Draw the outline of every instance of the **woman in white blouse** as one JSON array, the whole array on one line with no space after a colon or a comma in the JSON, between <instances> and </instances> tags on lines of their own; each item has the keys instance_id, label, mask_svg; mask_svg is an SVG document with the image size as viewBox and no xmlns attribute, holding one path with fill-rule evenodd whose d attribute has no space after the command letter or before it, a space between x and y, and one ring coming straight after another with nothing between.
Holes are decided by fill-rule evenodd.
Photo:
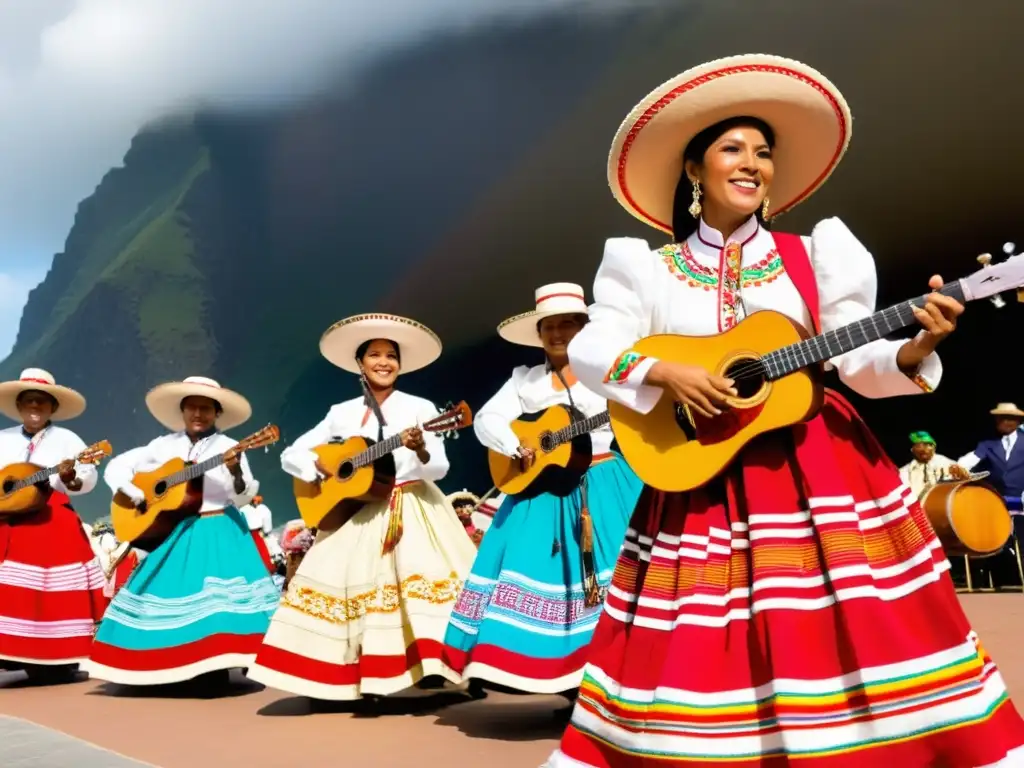
<instances>
[{"instance_id":1,"label":"woman in white blouse","mask_svg":"<svg viewBox=\"0 0 1024 768\"><path fill-rule=\"evenodd\" d=\"M85 443L71 430L54 424L81 416L87 404L77 391L56 384L52 375L43 369L25 369L17 380L0 383L0 413L19 424L0 431L0 468L27 461L42 468L59 467L41 484L47 491L46 505L37 512L0 517L0 669L25 669L31 677L50 682L70 679L80 662L88 656L95 625L102 617L106 602L102 592L104 577L83 526L71 503L71 498L92 491L98 478L95 466L77 464L74 458L86 449Z\"/></svg>"},{"instance_id":2,"label":"woman in white blouse","mask_svg":"<svg viewBox=\"0 0 1024 768\"><path fill-rule=\"evenodd\" d=\"M574 693L582 678L586 647L594 630L629 517L642 487L640 481L611 446L614 437L606 423L591 433L592 462L581 484L566 495L543 494L507 497L495 516L454 611L445 640L448 662L467 678L534 693ZM607 401L577 380L566 356L569 343L587 322L587 307L581 286L562 282L537 289L535 309L503 322L497 332L511 343L543 349L545 361L532 367L521 366L477 414L473 426L480 442L493 451L528 462L533 460L509 425L514 419L555 406L573 406L581 419L607 412Z\"/></svg>"},{"instance_id":3,"label":"woman in white blouse","mask_svg":"<svg viewBox=\"0 0 1024 768\"><path fill-rule=\"evenodd\" d=\"M363 378L365 395L334 405L321 422L282 452L282 467L291 475L311 483L331 476L312 449L322 444L361 435L376 441L400 433L402 446L393 451L397 479L389 501L366 504L349 519L321 529L288 586L249 677L271 687L320 700L348 700L389 695L415 685L427 676L459 684L460 678L441 658L441 644L451 611L477 550L436 483L446 475L449 465L442 437L418 427L439 414L432 402L395 389L398 374L421 369L439 357L442 343L432 331L415 321L391 315L374 314L351 317L333 325L321 338L321 351L330 362Z\"/></svg>"},{"instance_id":4,"label":"woman in white blouse","mask_svg":"<svg viewBox=\"0 0 1024 768\"><path fill-rule=\"evenodd\" d=\"M630 524L570 725L549 767L666 765L707 766L797 765L1008 766L1024 763L1024 725L957 601L941 548L916 501L867 427L841 396L828 390L820 414L795 427L770 433L750 443L722 474L689 494L646 489ZM844 99L831 83L806 65L772 56L754 55L719 60L687 71L652 92L625 120L612 146L608 174L615 196L634 216L673 236L673 244L653 250L642 239L609 239L595 281L591 321L569 348L573 368L583 383L643 414L666 396L712 419L728 407L735 383L684 361L657 360L632 351L639 338L662 333L705 336L722 333L756 310L774 309L808 329L835 329L875 311L876 275L872 257L838 218L819 222L810 238L774 237L764 222L807 198L832 172L848 144L852 120ZM934 292L915 313L922 329L912 340L879 340L831 360L843 383L868 398L919 394L937 385L942 369L933 349L952 329L963 306Z\"/></svg>"},{"instance_id":5,"label":"woman in white blouse","mask_svg":"<svg viewBox=\"0 0 1024 768\"><path fill-rule=\"evenodd\" d=\"M146 497L132 482L135 473L154 470L175 457L195 464L225 454L225 461L202 476L202 500L199 514L185 519L133 570L126 584L116 593L97 632L90 659L85 666L91 677L125 685L173 684L201 677L214 690L226 684L230 668L246 668L253 660L280 596L260 557L238 508L249 502L258 489L244 454L235 450L239 442L223 433L249 420L252 410L246 398L206 377L193 377L160 385L147 394L146 405L155 419L172 432L114 458L107 466L103 478L113 493L121 492L140 505Z\"/></svg>"}]
</instances>

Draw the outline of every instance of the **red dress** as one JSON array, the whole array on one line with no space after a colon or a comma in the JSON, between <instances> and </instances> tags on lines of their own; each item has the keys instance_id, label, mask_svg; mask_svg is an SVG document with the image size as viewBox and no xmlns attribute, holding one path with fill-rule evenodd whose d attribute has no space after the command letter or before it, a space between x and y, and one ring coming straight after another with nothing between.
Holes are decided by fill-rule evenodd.
<instances>
[{"instance_id":1,"label":"red dress","mask_svg":"<svg viewBox=\"0 0 1024 768\"><path fill-rule=\"evenodd\" d=\"M46 508L36 514L0 519L0 663L55 664L76 663L88 657L96 624L102 617L107 602L103 594L104 577L78 515L73 511L65 494L53 490Z\"/></svg>"},{"instance_id":2,"label":"red dress","mask_svg":"<svg viewBox=\"0 0 1024 768\"><path fill-rule=\"evenodd\" d=\"M259 554L269 573L276 573L276 569L274 565L267 546L262 534L261 529L252 529L251 535Z\"/></svg>"},{"instance_id":3,"label":"red dress","mask_svg":"<svg viewBox=\"0 0 1024 768\"><path fill-rule=\"evenodd\" d=\"M1024 765L1024 726L993 663L969 625L950 580L948 562L922 510L873 435L846 400L829 391L822 411L808 422L754 439L722 475L695 491L671 494L646 487L634 513L590 650L585 675L572 719L548 768L662 768L673 765L707 768L848 768L894 766L901 768L969 768ZM818 326L818 290L807 254L776 239L786 270Z\"/></svg>"}]
</instances>

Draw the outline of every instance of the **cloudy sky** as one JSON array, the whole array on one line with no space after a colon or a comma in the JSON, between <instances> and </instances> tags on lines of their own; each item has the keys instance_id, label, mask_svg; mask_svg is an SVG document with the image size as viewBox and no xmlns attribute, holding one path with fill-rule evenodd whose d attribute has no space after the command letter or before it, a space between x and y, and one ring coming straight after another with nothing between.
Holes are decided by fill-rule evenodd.
<instances>
[{"instance_id":1,"label":"cloudy sky","mask_svg":"<svg viewBox=\"0 0 1024 768\"><path fill-rule=\"evenodd\" d=\"M9 353L27 294L44 276L55 253L61 250L78 202L92 191L105 171L118 164L134 132L146 122L199 101L223 104L279 103L284 98L313 94L321 83L338 72L355 71L370 57L446 29L498 22L509 23L528 15L560 11L595 13L618 4L636 4L636 0L0 0L0 358Z\"/></svg>"}]
</instances>

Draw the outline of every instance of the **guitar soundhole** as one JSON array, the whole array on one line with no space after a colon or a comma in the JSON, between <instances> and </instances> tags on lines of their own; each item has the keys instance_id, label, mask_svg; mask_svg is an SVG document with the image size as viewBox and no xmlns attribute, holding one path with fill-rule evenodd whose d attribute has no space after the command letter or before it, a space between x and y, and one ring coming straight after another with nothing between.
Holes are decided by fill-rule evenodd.
<instances>
[{"instance_id":1,"label":"guitar soundhole","mask_svg":"<svg viewBox=\"0 0 1024 768\"><path fill-rule=\"evenodd\" d=\"M763 389L766 383L765 372L762 362L756 358L742 358L734 361L724 370L723 375L734 380L736 389L738 393L737 399L744 400L756 397Z\"/></svg>"},{"instance_id":2,"label":"guitar soundhole","mask_svg":"<svg viewBox=\"0 0 1024 768\"><path fill-rule=\"evenodd\" d=\"M154 487L154 496L162 496L166 492L167 488L167 483L164 481L159 481Z\"/></svg>"},{"instance_id":3,"label":"guitar soundhole","mask_svg":"<svg viewBox=\"0 0 1024 768\"><path fill-rule=\"evenodd\" d=\"M337 477L342 480L346 480L352 477L355 471L355 468L352 462L346 461L340 465L337 473Z\"/></svg>"},{"instance_id":4,"label":"guitar soundhole","mask_svg":"<svg viewBox=\"0 0 1024 768\"><path fill-rule=\"evenodd\" d=\"M2 485L2 489L4 494L8 494L12 492L14 488L15 481L11 479L5 479Z\"/></svg>"},{"instance_id":5,"label":"guitar soundhole","mask_svg":"<svg viewBox=\"0 0 1024 768\"><path fill-rule=\"evenodd\" d=\"M549 431L540 436L539 444L542 451L545 452L551 452L554 448L554 440L552 435Z\"/></svg>"}]
</instances>

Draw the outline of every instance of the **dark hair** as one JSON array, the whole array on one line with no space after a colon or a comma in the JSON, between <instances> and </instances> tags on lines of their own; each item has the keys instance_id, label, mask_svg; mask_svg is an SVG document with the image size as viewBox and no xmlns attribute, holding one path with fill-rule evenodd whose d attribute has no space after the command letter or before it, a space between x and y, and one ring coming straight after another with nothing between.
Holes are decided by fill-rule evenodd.
<instances>
[{"instance_id":1,"label":"dark hair","mask_svg":"<svg viewBox=\"0 0 1024 768\"><path fill-rule=\"evenodd\" d=\"M223 409L219 401L213 398L211 398L201 395L188 395L179 401L179 410L183 412L185 405L185 401L191 397L202 397L213 402L215 409L215 414L218 416L223 413Z\"/></svg>"},{"instance_id":2,"label":"dark hair","mask_svg":"<svg viewBox=\"0 0 1024 768\"><path fill-rule=\"evenodd\" d=\"M564 313L574 318L581 327L585 325L589 322L589 316L585 313L580 312L576 313ZM536 326L536 330L539 337L541 326L543 321L551 317L558 316L556 315L550 315L537 321Z\"/></svg>"},{"instance_id":3,"label":"dark hair","mask_svg":"<svg viewBox=\"0 0 1024 768\"><path fill-rule=\"evenodd\" d=\"M367 353L372 342L378 340L387 342L392 345L397 360L400 366L401 364L401 354L399 345L391 339L370 339L363 342L357 347L355 354L355 359L361 362Z\"/></svg>"},{"instance_id":4,"label":"dark hair","mask_svg":"<svg viewBox=\"0 0 1024 768\"><path fill-rule=\"evenodd\" d=\"M738 116L721 121L703 130L693 137L683 152L683 168L674 194L672 218L673 238L675 242L684 242L697 228L698 220L691 215L688 209L692 202L692 183L686 173L685 166L688 161L703 165L705 155L712 144L725 133L735 128L742 127L755 128L761 132L770 148L775 148L775 133L768 124L759 118L748 116ZM756 215L762 225L767 226L759 208Z\"/></svg>"},{"instance_id":5,"label":"dark hair","mask_svg":"<svg viewBox=\"0 0 1024 768\"><path fill-rule=\"evenodd\" d=\"M24 396L31 394L43 395L45 397L51 402L53 412L57 411L59 407L59 401L54 396L47 392L40 390L29 389L21 392L17 395L16 404L20 404Z\"/></svg>"}]
</instances>

